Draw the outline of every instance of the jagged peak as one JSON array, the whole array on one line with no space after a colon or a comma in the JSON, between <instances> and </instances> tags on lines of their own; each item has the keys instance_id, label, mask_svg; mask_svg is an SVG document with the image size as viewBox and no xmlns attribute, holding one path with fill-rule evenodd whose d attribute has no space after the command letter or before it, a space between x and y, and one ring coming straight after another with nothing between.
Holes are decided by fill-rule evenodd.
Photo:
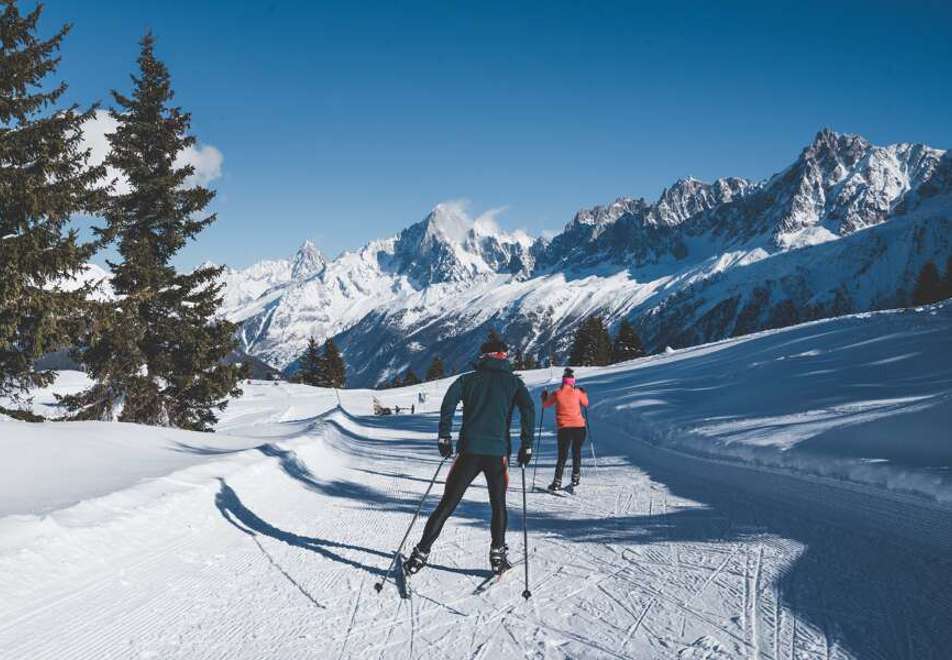
<instances>
[{"instance_id":1,"label":"jagged peak","mask_svg":"<svg viewBox=\"0 0 952 660\"><path fill-rule=\"evenodd\" d=\"M315 243L310 240L305 240L298 249L292 261L292 278L296 278L304 277L321 270L326 266L327 260L317 247Z\"/></svg>"},{"instance_id":2,"label":"jagged peak","mask_svg":"<svg viewBox=\"0 0 952 660\"><path fill-rule=\"evenodd\" d=\"M823 128L817 133L812 141L802 152L801 159L819 157L829 154L840 157L847 156L853 161L873 145L861 135L846 133L839 133L829 128Z\"/></svg>"},{"instance_id":3,"label":"jagged peak","mask_svg":"<svg viewBox=\"0 0 952 660\"><path fill-rule=\"evenodd\" d=\"M630 212L639 205L645 205L645 201L640 198L633 198L625 196L617 198L609 204L578 210L570 223L566 227L566 231L574 225L592 225L597 227L613 223L620 217Z\"/></svg>"},{"instance_id":4,"label":"jagged peak","mask_svg":"<svg viewBox=\"0 0 952 660\"><path fill-rule=\"evenodd\" d=\"M428 237L447 240L457 243L462 243L473 226L473 222L467 214L465 201L449 201L437 204L423 220L424 230L424 237Z\"/></svg>"}]
</instances>

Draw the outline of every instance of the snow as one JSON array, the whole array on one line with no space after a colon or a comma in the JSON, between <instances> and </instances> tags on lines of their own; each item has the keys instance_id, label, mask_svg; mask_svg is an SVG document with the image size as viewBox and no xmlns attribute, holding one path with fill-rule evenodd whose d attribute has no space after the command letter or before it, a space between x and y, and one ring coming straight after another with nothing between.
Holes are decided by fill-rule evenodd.
<instances>
[{"instance_id":1,"label":"snow","mask_svg":"<svg viewBox=\"0 0 952 660\"><path fill-rule=\"evenodd\" d=\"M487 494L480 479L475 482L432 551L430 566L411 579L412 599L401 601L394 590L373 591L439 463L435 448L436 411L450 379L394 391L329 390L253 380L227 409L214 435L102 422L32 424L6 419L0 423L0 655L9 658L562 657L688 658L941 657L952 642L952 627L946 619L952 536L949 424L952 419L952 304L848 316L671 352L610 367L575 370L593 401L582 485L576 494L559 498L532 489L550 479L555 451L551 414L544 416L538 468L526 470L532 599L524 602L521 565L483 595L472 595L488 567ZM522 557L521 475L513 468L508 542L514 559ZM83 386L83 375L64 372L55 386L36 395L33 408L53 415L51 393ZM417 404L417 415L370 416L373 397L390 406ZM534 393L557 382L559 367L524 373ZM442 490L445 467L422 511L427 516Z\"/></svg>"},{"instance_id":2,"label":"snow","mask_svg":"<svg viewBox=\"0 0 952 660\"><path fill-rule=\"evenodd\" d=\"M708 184L689 177L676 182L654 202L622 196L609 204L579 211L552 241L535 240L521 232L503 233L494 219L500 209L491 209L471 220L463 201L445 202L399 234L329 260L316 256L311 267L298 272L292 265L315 246L304 245L296 258L262 263L242 271L226 271L224 316L241 324L242 349L282 370L302 355L309 338L335 338L350 365L349 382L362 386L374 385L401 369L424 370L436 354L455 369L468 361L468 342L492 327L520 349L539 358L567 355L571 335L584 316L600 312L614 329L624 317L634 323L649 350L693 345L799 321L906 304L918 273L928 259L943 263L952 248L952 189L944 182L945 152L922 145L874 146L861 137L823 130L791 166L762 183L725 177Z\"/></svg>"},{"instance_id":3,"label":"snow","mask_svg":"<svg viewBox=\"0 0 952 660\"><path fill-rule=\"evenodd\" d=\"M86 285L92 285L93 289L90 295L91 300L105 301L113 299L115 295L110 283L111 274L98 265L91 263L86 263L75 275L61 279L55 284L56 288L65 291L74 291Z\"/></svg>"}]
</instances>

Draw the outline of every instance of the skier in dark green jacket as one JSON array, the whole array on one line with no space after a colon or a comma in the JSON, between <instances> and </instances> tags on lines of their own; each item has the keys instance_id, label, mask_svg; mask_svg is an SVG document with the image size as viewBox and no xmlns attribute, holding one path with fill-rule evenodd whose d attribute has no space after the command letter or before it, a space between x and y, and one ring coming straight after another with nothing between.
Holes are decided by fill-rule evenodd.
<instances>
[{"instance_id":1,"label":"skier in dark green jacket","mask_svg":"<svg viewBox=\"0 0 952 660\"><path fill-rule=\"evenodd\" d=\"M505 534L507 524L506 493L508 482L508 462L511 451L509 432L514 408L519 407L521 423L521 444L518 455L519 466L529 465L532 454L532 439L535 411L533 402L522 380L514 374L507 356L508 346L494 336L480 347L481 354L475 370L459 377L446 392L441 408L437 445L442 457L447 458L453 454L451 438L452 422L456 407L462 400L464 408L457 446L457 456L448 475L442 499L428 520L421 539L404 564L407 573L416 573L425 565L431 547L472 481L480 472L485 475L492 509L490 563L494 573L501 573L512 566L507 557Z\"/></svg>"}]
</instances>

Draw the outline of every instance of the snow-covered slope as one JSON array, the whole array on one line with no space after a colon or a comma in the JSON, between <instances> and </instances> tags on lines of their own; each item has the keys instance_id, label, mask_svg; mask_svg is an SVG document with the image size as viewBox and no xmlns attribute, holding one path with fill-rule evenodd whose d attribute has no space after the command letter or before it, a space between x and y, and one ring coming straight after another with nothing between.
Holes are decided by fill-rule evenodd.
<instances>
[{"instance_id":1,"label":"snow-covered slope","mask_svg":"<svg viewBox=\"0 0 952 660\"><path fill-rule=\"evenodd\" d=\"M225 267L220 279L223 286L223 306L229 310L239 309L244 305L257 301L274 290L278 290L293 281L305 278L313 274L322 271L326 264L326 258L322 255L313 242L306 240L292 259L270 260L261 261L245 269L238 270Z\"/></svg>"},{"instance_id":2,"label":"snow-covered slope","mask_svg":"<svg viewBox=\"0 0 952 660\"><path fill-rule=\"evenodd\" d=\"M269 284L256 298L251 296L255 282L247 283L242 271L231 271L225 281L227 317L242 322L240 337L244 350L283 368L298 357L310 336L322 339L338 334L378 310L390 307L403 309L445 297L452 297L478 284L494 280L499 273L517 277L524 276L532 266L532 240L523 234L509 234L493 231L491 222L469 220L459 203L440 204L424 219L391 238L372 242L357 252L347 252L307 273L280 280L273 266L268 266ZM229 289L238 290L242 295L228 293Z\"/></svg>"},{"instance_id":3,"label":"snow-covered slope","mask_svg":"<svg viewBox=\"0 0 952 660\"><path fill-rule=\"evenodd\" d=\"M861 137L823 130L790 167L760 183L728 177L709 184L692 179L678 181L653 202L628 198L578 213L552 241L502 233L491 222L471 221L458 204L441 204L423 220L390 239L375 242L294 276L288 262L267 262L226 276L226 316L241 323L242 348L282 369L293 363L311 335L320 340L336 335L345 352L353 385L374 385L409 367L421 372L437 354L455 370L469 363L475 342L490 326L502 332L513 344L536 357L565 356L574 327L587 314L602 312L613 326L626 316L636 324L650 349L692 344L826 316L906 305L919 270L930 259L943 266L952 252L952 157L925 145L874 146Z\"/></svg>"},{"instance_id":4,"label":"snow-covered slope","mask_svg":"<svg viewBox=\"0 0 952 660\"><path fill-rule=\"evenodd\" d=\"M56 283L56 287L65 291L74 291L85 286L91 287L90 298L102 301L108 300L114 297L114 293L110 283L111 277L110 273L98 265L91 263L86 263L74 276L61 279Z\"/></svg>"},{"instance_id":5,"label":"snow-covered slope","mask_svg":"<svg viewBox=\"0 0 952 660\"><path fill-rule=\"evenodd\" d=\"M393 586L374 592L440 463L435 449L436 410L450 379L386 392L343 390L339 393L307 386L252 382L226 410L215 435L103 422L29 424L0 419L0 655L5 658L469 658L543 657L548 658L940 658L951 645L948 548L952 538L952 453L947 434L952 412L952 304L859 315L798 325L602 368L578 370L592 400L581 487L561 498L541 490L552 476L555 440L551 414L544 418L537 465L526 471L528 546L523 545L520 474L513 468L508 541L514 560L529 554L531 600L523 600L523 564L483 593L473 593L487 574L489 508L486 489L474 482L433 548L428 567L411 579L411 599L401 600ZM413 415L370 417L373 397L406 408L423 392L429 394ZM534 397L560 373L556 368L524 373ZM422 511L427 516L444 489L445 464ZM37 398L78 385L75 375ZM419 520L408 543L422 532Z\"/></svg>"}]
</instances>

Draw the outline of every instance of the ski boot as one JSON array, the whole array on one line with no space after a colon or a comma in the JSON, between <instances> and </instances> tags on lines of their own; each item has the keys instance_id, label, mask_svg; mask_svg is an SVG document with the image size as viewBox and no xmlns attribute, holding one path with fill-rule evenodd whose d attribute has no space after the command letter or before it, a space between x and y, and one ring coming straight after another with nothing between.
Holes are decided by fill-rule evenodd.
<instances>
[{"instance_id":1,"label":"ski boot","mask_svg":"<svg viewBox=\"0 0 952 660\"><path fill-rule=\"evenodd\" d=\"M413 548L413 550L409 558L404 561L404 570L407 575L412 575L416 573L426 565L428 556L428 552L422 552L418 546Z\"/></svg>"},{"instance_id":2,"label":"ski boot","mask_svg":"<svg viewBox=\"0 0 952 660\"><path fill-rule=\"evenodd\" d=\"M552 483L548 486L547 491L554 493L560 491L562 488L561 478L555 478Z\"/></svg>"},{"instance_id":3,"label":"ski boot","mask_svg":"<svg viewBox=\"0 0 952 660\"><path fill-rule=\"evenodd\" d=\"M571 483L572 487L577 487L580 483L580 473L575 471L572 475L571 479Z\"/></svg>"},{"instance_id":4,"label":"ski boot","mask_svg":"<svg viewBox=\"0 0 952 660\"><path fill-rule=\"evenodd\" d=\"M495 575L500 575L513 567L507 556L508 546L504 546L497 548L491 548L489 558L492 571Z\"/></svg>"}]
</instances>

